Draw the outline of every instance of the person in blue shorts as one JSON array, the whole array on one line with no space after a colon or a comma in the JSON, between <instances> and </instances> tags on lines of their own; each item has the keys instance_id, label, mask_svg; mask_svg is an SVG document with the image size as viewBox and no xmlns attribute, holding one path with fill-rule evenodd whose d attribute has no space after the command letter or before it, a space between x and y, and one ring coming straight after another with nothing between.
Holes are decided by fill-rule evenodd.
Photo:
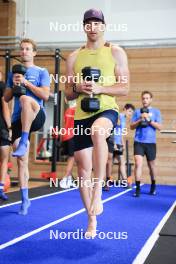
<instances>
[{"instance_id":1,"label":"person in blue shorts","mask_svg":"<svg viewBox=\"0 0 176 264\"><path fill-rule=\"evenodd\" d=\"M161 130L161 126L162 120L160 110L152 107L152 102L153 96L150 91L143 91L141 95L143 108L139 109L136 109L132 118L131 129L136 129L135 133L134 144L135 171L136 186L136 190L134 194L135 198L140 196L140 182L142 173L143 157L146 156L151 179L151 183L150 192L151 196L156 194L156 166L155 162L156 156L156 131Z\"/></svg>"},{"instance_id":2,"label":"person in blue shorts","mask_svg":"<svg viewBox=\"0 0 176 264\"><path fill-rule=\"evenodd\" d=\"M20 84L26 87L26 94L19 97L14 97L14 107L12 115L12 138L13 150L12 156L17 157L18 175L20 182L22 202L21 208L18 214L26 215L28 212L28 208L30 205L30 201L28 197L28 183L29 173L28 166L29 146L30 136L31 132L39 130L44 124L46 118L45 114L44 105L44 101L48 101L50 89L50 80L48 71L44 68L39 67L34 64L34 58L36 54L37 50L36 44L33 40L29 39L23 39L20 43L20 50L21 60L23 64L27 69L27 70L24 76L22 74L16 73L15 74L9 73L7 84L7 88L5 89L4 98L7 103L13 98L13 93L14 85L18 85Z\"/></svg>"}]
</instances>

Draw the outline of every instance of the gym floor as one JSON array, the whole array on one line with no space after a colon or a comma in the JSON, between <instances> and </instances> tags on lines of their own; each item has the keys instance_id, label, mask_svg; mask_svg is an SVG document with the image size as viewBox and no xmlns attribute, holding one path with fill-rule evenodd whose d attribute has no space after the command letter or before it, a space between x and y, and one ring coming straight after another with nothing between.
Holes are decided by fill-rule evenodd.
<instances>
[{"instance_id":1,"label":"gym floor","mask_svg":"<svg viewBox=\"0 0 176 264\"><path fill-rule=\"evenodd\" d=\"M1 221L0 222L0 264L15 263L80 263L84 264L89 263L131 264L129 263L139 264L143 263L148 264L175 264L176 254L175 250L176 246L176 235L175 224L176 202L175 198L176 186L158 185L156 197L148 195L149 185L143 185L141 197L137 198L131 197L134 190L128 189L111 187L109 192L103 192L104 210L103 214L98 217L98 234L96 238L92 239L86 239L82 235L86 228L87 220L85 210L82 203L78 189L61 190L55 187L49 187L49 181L42 186L31 188L29 192L32 203L27 216L22 216L17 214L20 204L19 191L9 192L9 202L4 203L0 208ZM114 238L108 239L107 237L108 231L116 234ZM68 234L75 231L79 232L79 238Z\"/></svg>"}]
</instances>

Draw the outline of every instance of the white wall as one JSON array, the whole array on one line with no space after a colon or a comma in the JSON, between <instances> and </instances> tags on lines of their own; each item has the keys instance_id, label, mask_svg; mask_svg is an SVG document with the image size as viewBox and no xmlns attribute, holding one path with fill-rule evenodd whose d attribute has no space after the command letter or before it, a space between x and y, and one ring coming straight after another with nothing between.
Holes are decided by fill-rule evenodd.
<instances>
[{"instance_id":1,"label":"white wall","mask_svg":"<svg viewBox=\"0 0 176 264\"><path fill-rule=\"evenodd\" d=\"M17 4L17 34L21 36L25 34L39 42L60 42L64 43L73 42L79 42L85 39L84 33L80 31L76 32L71 30L69 31L63 31L58 25L58 31L50 30L51 23L60 25L61 24L77 24L81 25L84 11L93 7L101 9L104 12L106 23L116 24L117 28L117 32L106 32L106 39L117 41L120 40L153 39L163 39L176 38L176 0L117 0L91 0L87 1L79 0L16 0ZM122 27L126 27L127 24L127 31L122 31Z\"/></svg>"}]
</instances>

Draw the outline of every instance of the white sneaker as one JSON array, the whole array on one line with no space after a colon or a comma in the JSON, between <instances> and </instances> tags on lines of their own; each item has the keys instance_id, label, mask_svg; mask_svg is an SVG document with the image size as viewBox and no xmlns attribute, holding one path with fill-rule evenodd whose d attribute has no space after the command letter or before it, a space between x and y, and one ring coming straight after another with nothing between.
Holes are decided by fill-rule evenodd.
<instances>
[{"instance_id":1,"label":"white sneaker","mask_svg":"<svg viewBox=\"0 0 176 264\"><path fill-rule=\"evenodd\" d=\"M60 187L64 189L67 189L71 187L68 185L68 177L64 177L60 182Z\"/></svg>"},{"instance_id":2,"label":"white sneaker","mask_svg":"<svg viewBox=\"0 0 176 264\"><path fill-rule=\"evenodd\" d=\"M73 182L72 175L69 175L67 178L67 182L68 188L73 187Z\"/></svg>"},{"instance_id":3,"label":"white sneaker","mask_svg":"<svg viewBox=\"0 0 176 264\"><path fill-rule=\"evenodd\" d=\"M43 158L48 158L52 156L50 152L48 151L43 151L41 155Z\"/></svg>"},{"instance_id":4,"label":"white sneaker","mask_svg":"<svg viewBox=\"0 0 176 264\"><path fill-rule=\"evenodd\" d=\"M77 186L77 185L74 181L74 179L72 175L70 175L66 178L68 179L67 182L68 188L72 188L70 187L76 188Z\"/></svg>"},{"instance_id":5,"label":"white sneaker","mask_svg":"<svg viewBox=\"0 0 176 264\"><path fill-rule=\"evenodd\" d=\"M60 187L64 189L68 189L72 187L76 188L77 187L76 183L75 183L72 175L70 175L68 176L63 178L60 182Z\"/></svg>"}]
</instances>

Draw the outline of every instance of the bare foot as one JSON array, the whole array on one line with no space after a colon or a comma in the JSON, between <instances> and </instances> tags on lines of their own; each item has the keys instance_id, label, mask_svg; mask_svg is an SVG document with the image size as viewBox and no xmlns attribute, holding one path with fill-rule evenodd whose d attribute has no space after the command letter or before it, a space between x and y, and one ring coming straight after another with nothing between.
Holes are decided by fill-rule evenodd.
<instances>
[{"instance_id":1,"label":"bare foot","mask_svg":"<svg viewBox=\"0 0 176 264\"><path fill-rule=\"evenodd\" d=\"M85 233L85 238L93 238L97 235L96 231L97 231L96 229L97 225L96 216L89 216L88 225L87 231Z\"/></svg>"},{"instance_id":2,"label":"bare foot","mask_svg":"<svg viewBox=\"0 0 176 264\"><path fill-rule=\"evenodd\" d=\"M100 215L103 211L103 206L101 198L101 191L100 193L96 194L98 193L94 193L92 197L91 203L89 211L89 214L93 216L98 215Z\"/></svg>"}]
</instances>

